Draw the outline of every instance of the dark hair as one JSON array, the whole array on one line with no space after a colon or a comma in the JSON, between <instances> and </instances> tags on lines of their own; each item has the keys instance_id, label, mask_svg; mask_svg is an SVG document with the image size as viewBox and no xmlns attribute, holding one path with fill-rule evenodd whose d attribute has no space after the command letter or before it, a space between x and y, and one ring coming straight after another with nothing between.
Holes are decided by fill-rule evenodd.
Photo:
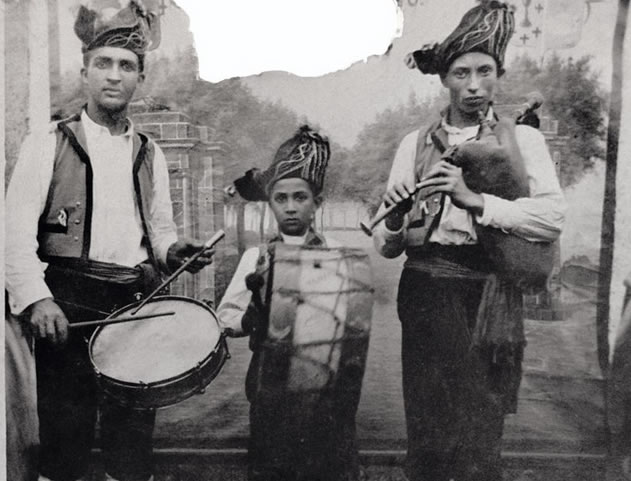
<instances>
[{"instance_id":1,"label":"dark hair","mask_svg":"<svg viewBox=\"0 0 631 481\"><path fill-rule=\"evenodd\" d=\"M138 59L138 69L139 73L143 73L144 71L144 64L145 56L144 54L140 54L133 52L134 53L135 53ZM83 52L83 65L86 69L87 68L89 64L93 50L87 50Z\"/></svg>"}]
</instances>

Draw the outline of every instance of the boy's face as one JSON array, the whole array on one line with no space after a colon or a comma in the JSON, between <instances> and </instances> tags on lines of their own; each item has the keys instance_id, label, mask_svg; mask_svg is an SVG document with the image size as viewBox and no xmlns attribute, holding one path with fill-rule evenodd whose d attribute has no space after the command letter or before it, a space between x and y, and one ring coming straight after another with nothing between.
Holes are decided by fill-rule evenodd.
<instances>
[{"instance_id":1,"label":"boy's face","mask_svg":"<svg viewBox=\"0 0 631 481\"><path fill-rule=\"evenodd\" d=\"M450 90L450 106L465 114L477 113L479 111L485 112L494 97L498 81L498 73L496 61L493 57L487 54L478 52L470 52L459 57L451 63L447 72L441 79L444 86Z\"/></svg>"},{"instance_id":2,"label":"boy's face","mask_svg":"<svg viewBox=\"0 0 631 481\"><path fill-rule=\"evenodd\" d=\"M81 70L82 80L88 96L88 104L99 110L114 113L123 111L131 100L138 85L144 81L144 74L139 71L139 57L130 50L116 47L101 47L91 50L88 65Z\"/></svg>"},{"instance_id":3,"label":"boy's face","mask_svg":"<svg viewBox=\"0 0 631 481\"><path fill-rule=\"evenodd\" d=\"M302 179L298 178L289 178L276 181L271 190L269 204L274 214L280 230L284 235L300 236L306 233L310 225L315 213L321 202L321 196L314 196L309 183Z\"/></svg>"}]
</instances>

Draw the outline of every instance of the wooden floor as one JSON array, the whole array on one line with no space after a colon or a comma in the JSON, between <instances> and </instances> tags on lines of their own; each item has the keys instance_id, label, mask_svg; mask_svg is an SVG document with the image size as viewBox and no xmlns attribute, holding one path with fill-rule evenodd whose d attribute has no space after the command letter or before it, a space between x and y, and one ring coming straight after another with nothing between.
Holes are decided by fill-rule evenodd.
<instances>
[{"instance_id":1,"label":"wooden floor","mask_svg":"<svg viewBox=\"0 0 631 481\"><path fill-rule=\"evenodd\" d=\"M155 481L247 481L245 451L240 449L198 450L174 449L174 450L156 450ZM551 453L545 454L507 451L503 453L504 481L592 481L604 479L605 464L603 456L596 455ZM360 453L362 468L366 476L365 481L407 481L403 469L404 453L399 451L364 451ZM87 481L100 481L102 472L98 464ZM95 457L98 461L98 452Z\"/></svg>"}]
</instances>

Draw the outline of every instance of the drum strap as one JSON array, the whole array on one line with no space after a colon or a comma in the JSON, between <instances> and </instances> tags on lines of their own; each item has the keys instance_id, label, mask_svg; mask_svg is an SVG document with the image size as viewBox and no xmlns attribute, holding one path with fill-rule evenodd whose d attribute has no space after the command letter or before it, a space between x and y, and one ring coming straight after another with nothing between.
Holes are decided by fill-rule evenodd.
<instances>
[{"instance_id":1,"label":"drum strap","mask_svg":"<svg viewBox=\"0 0 631 481\"><path fill-rule=\"evenodd\" d=\"M272 268L274 256L274 246L277 241L270 241L270 243L259 245L259 256L256 267L255 273L261 276L265 282L260 294L263 307L263 312L257 309L259 317L256 328L250 337L249 347L252 351L256 351L267 334L269 319L269 312L273 281L273 270Z\"/></svg>"}]
</instances>

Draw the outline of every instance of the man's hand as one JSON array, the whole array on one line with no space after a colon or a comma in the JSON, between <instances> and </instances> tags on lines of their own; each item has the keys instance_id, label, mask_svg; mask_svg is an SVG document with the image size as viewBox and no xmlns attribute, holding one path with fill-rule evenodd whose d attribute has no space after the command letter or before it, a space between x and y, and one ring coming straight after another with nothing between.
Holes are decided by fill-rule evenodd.
<instances>
[{"instance_id":1,"label":"man's hand","mask_svg":"<svg viewBox=\"0 0 631 481\"><path fill-rule=\"evenodd\" d=\"M419 184L419 188L425 188L424 195L428 197L436 193L444 193L450 196L452 203L457 207L468 210L475 215L482 215L484 208L484 200L481 194L473 192L467 185L464 180L462 173L462 168L457 167L446 161L442 160L431 168L423 178Z\"/></svg>"},{"instance_id":2,"label":"man's hand","mask_svg":"<svg viewBox=\"0 0 631 481\"><path fill-rule=\"evenodd\" d=\"M173 272L178 268L192 256L204 248L204 243L200 241L185 239L180 239L172 244L168 249L166 262L169 269ZM203 268L212 263L212 258L215 252L215 249L208 249L192 263L187 267L186 271L193 273L197 273Z\"/></svg>"},{"instance_id":3,"label":"man's hand","mask_svg":"<svg viewBox=\"0 0 631 481\"><path fill-rule=\"evenodd\" d=\"M403 226L404 217L411 209L413 205L413 197L416 187L413 183L401 182L397 182L390 187L383 196L384 203L388 206L394 204L398 205L388 216L385 221L388 229L392 231L397 231Z\"/></svg>"},{"instance_id":4,"label":"man's hand","mask_svg":"<svg viewBox=\"0 0 631 481\"><path fill-rule=\"evenodd\" d=\"M46 339L56 345L62 345L67 341L69 328L68 327L69 323L61 308L56 304L52 298L44 298L30 305L26 310L24 314L32 332L35 338L40 339Z\"/></svg>"}]
</instances>

